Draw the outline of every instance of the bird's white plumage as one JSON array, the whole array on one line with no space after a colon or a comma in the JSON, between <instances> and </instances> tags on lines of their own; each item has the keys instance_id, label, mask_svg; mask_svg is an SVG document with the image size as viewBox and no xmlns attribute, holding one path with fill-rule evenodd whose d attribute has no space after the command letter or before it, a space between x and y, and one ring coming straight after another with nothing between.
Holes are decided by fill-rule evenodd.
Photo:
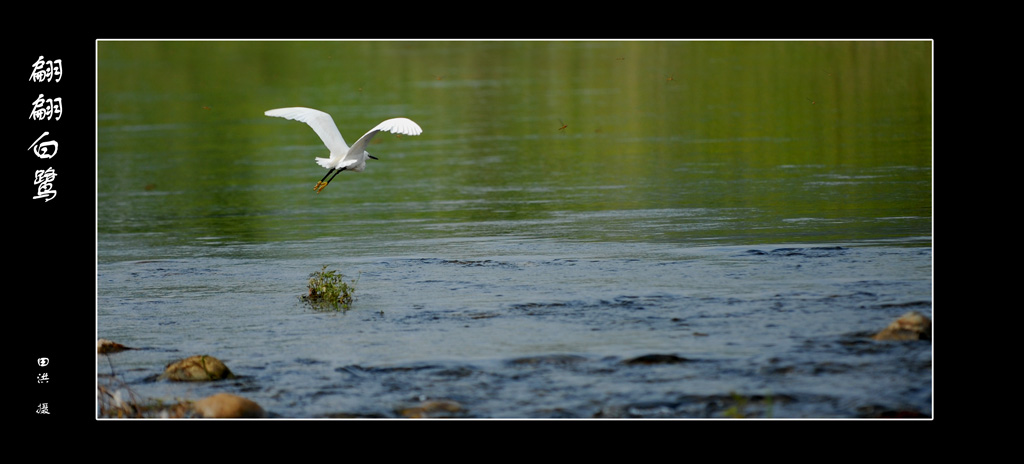
<instances>
[{"instance_id":1,"label":"bird's white plumage","mask_svg":"<svg viewBox=\"0 0 1024 464\"><path fill-rule=\"evenodd\" d=\"M344 156L340 159L336 160L334 151L327 163L333 163L335 168L355 164L356 166L347 169L351 170L361 171L365 165L365 160L368 155L365 149L371 139L375 136L377 132L382 131L406 135L418 135L422 133L422 129L417 124L411 120L406 118L391 118L380 123L361 137L349 148ZM325 167L332 167L321 161L323 159L317 159L318 163Z\"/></svg>"},{"instance_id":2,"label":"bird's white plumage","mask_svg":"<svg viewBox=\"0 0 1024 464\"><path fill-rule=\"evenodd\" d=\"M332 118L329 114L315 109L298 107L282 108L269 110L265 112L266 116L278 117L303 122L309 125L321 139L326 146L332 153L342 154L348 152L348 147Z\"/></svg>"},{"instance_id":3,"label":"bird's white plumage","mask_svg":"<svg viewBox=\"0 0 1024 464\"><path fill-rule=\"evenodd\" d=\"M292 107L274 109L265 111L265 116L279 117L303 122L309 125L321 139L330 152L330 158L315 158L316 162L323 167L332 170L347 170L359 172L365 170L365 160L371 155L365 150L369 142L379 131L383 131L406 135L418 135L422 133L422 129L412 120L405 118L394 118L386 120L380 123L357 140L351 147L347 146L338 128L329 114L315 109L302 107ZM322 190L320 182L317 187Z\"/></svg>"},{"instance_id":4,"label":"bird's white plumage","mask_svg":"<svg viewBox=\"0 0 1024 464\"><path fill-rule=\"evenodd\" d=\"M418 135L422 133L422 129L414 122L406 118L392 118L382 122L362 136L350 147L346 145L343 137L329 114L312 108L296 107L275 109L266 111L264 115L300 121L308 124L321 139L331 153L329 158L316 158L318 164L326 168L339 168L349 166L347 170L361 171L365 163L365 159L368 154L365 149L369 142L379 131L383 131L406 135ZM359 163L358 167L352 165Z\"/></svg>"}]
</instances>

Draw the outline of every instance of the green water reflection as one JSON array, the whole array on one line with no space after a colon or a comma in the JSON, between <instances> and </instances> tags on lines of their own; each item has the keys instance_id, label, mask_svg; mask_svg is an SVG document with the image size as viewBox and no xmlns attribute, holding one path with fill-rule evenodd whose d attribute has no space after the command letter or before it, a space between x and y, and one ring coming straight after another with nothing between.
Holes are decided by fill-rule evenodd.
<instances>
[{"instance_id":1,"label":"green water reflection","mask_svg":"<svg viewBox=\"0 0 1024 464\"><path fill-rule=\"evenodd\" d=\"M660 41L468 42L103 41L98 44L98 224L101 246L159 246L175 244L304 240L333 235L390 234L394 237L509 234L578 239L740 243L827 242L864 240L931 241L931 43L927 41L719 42ZM325 172L312 161L328 152L305 124L262 116L264 110L285 106L310 106L330 112L349 143L382 119L402 115L418 121L425 133L417 137L378 136L369 151L379 157L364 173L341 175L320 195L313 194L312 186Z\"/></svg>"}]
</instances>

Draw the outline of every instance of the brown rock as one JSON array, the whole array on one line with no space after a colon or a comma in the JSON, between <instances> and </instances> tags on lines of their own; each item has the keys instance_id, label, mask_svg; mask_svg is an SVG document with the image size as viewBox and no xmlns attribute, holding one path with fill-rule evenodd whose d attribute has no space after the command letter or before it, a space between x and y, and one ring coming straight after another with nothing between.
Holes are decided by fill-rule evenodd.
<instances>
[{"instance_id":1,"label":"brown rock","mask_svg":"<svg viewBox=\"0 0 1024 464\"><path fill-rule=\"evenodd\" d=\"M410 418L442 417L449 416L459 412L462 408L458 402L444 399L438 400L428 400L420 403L419 405L402 409L398 411L402 416Z\"/></svg>"},{"instance_id":2,"label":"brown rock","mask_svg":"<svg viewBox=\"0 0 1024 464\"><path fill-rule=\"evenodd\" d=\"M193 403L193 408L196 413L206 418L262 418L267 416L266 412L256 403L246 398L235 395L224 393L220 393L198 400Z\"/></svg>"},{"instance_id":3,"label":"brown rock","mask_svg":"<svg viewBox=\"0 0 1024 464\"><path fill-rule=\"evenodd\" d=\"M99 339L97 343L98 350L98 354L105 354L114 353L126 350L131 349L121 344L105 339Z\"/></svg>"},{"instance_id":4,"label":"brown rock","mask_svg":"<svg viewBox=\"0 0 1024 464\"><path fill-rule=\"evenodd\" d=\"M234 374L217 358L207 355L196 355L168 364L160 378L177 381L208 381L235 378Z\"/></svg>"},{"instance_id":5,"label":"brown rock","mask_svg":"<svg viewBox=\"0 0 1024 464\"><path fill-rule=\"evenodd\" d=\"M930 340L931 336L931 321L927 317L920 313L915 311L911 311L903 315L877 334L871 337L876 340L891 341L926 340Z\"/></svg>"}]
</instances>

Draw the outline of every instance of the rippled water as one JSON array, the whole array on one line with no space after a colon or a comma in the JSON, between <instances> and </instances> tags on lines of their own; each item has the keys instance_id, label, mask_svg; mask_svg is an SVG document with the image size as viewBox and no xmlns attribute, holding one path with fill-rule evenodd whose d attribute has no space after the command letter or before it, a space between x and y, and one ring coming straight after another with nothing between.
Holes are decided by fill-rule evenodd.
<instances>
[{"instance_id":1,"label":"rippled water","mask_svg":"<svg viewBox=\"0 0 1024 464\"><path fill-rule=\"evenodd\" d=\"M849 417L884 410L930 411L930 343L878 343L865 338L908 310L930 311L930 249L921 247L851 246L765 248L731 247L686 248L643 244L563 243L533 239L449 240L418 244L436 252L404 256L369 256L339 260L337 267L358 274L356 308L344 313L316 313L298 301L308 269L305 259L209 258L118 262L100 267L102 321L114 321L103 335L143 349L111 356L114 367L137 392L161 398L198 397L224 390L242 393L283 417L321 417L333 414L390 417L424 399L450 399L463 406L457 417L714 417L727 407L732 393L773 397L772 417ZM223 385L184 385L146 380L172 359L207 352L225 361L243 379ZM685 362L633 366L625 361L651 353L685 357ZM463 256L467 247L492 257L485 260ZM752 404L751 409L761 416L763 405Z\"/></svg>"},{"instance_id":2,"label":"rippled water","mask_svg":"<svg viewBox=\"0 0 1024 464\"><path fill-rule=\"evenodd\" d=\"M875 417L895 412L931 416L931 342L881 343L868 337L910 309L932 316L930 106L921 107L915 80L876 79L847 66L849 53L882 71L921 58L913 44L880 51L871 46L686 43L382 43L113 43L99 46L97 335L138 349L98 358L99 381L167 402L229 391L254 400L276 417L406 417L410 408L434 404L459 405L426 413L446 417ZM311 161L325 150L306 125L263 117L262 110L289 105L318 106L332 113L349 139L387 116L406 115L425 128L421 137L379 137L369 151L382 159L360 174L343 173L319 196L311 188L324 172ZM316 312L300 300L310 273L327 264L355 281L355 304L346 312ZM164 364L197 353L221 358L240 378L211 384L185 384L154 380ZM188 75L207 76L219 56L257 68L229 80L159 78L169 59ZM324 83L310 69L342 76L343 61L326 57L364 58L373 54L379 67ZM744 98L744 90L776 73L781 83L805 80L803 88ZM798 96L804 91L836 98L811 101ZM772 55L790 60L770 65L763 57ZM338 98L312 97L327 88ZM897 58L875 64L876 53ZM849 99L855 91L873 98Z\"/></svg>"}]
</instances>

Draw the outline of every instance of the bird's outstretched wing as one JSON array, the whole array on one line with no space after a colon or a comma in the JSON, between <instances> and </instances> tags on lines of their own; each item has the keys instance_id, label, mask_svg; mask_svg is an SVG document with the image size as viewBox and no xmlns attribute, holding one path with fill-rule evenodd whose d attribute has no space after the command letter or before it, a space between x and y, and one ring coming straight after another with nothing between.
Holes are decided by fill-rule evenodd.
<instances>
[{"instance_id":1,"label":"bird's outstretched wing","mask_svg":"<svg viewBox=\"0 0 1024 464\"><path fill-rule=\"evenodd\" d=\"M370 140L380 131L384 131L399 134L416 136L423 132L420 126L411 120L406 118L391 118L380 123L357 140L349 149L346 155L346 159L350 158L357 159L365 150Z\"/></svg>"},{"instance_id":2,"label":"bird's outstretched wing","mask_svg":"<svg viewBox=\"0 0 1024 464\"><path fill-rule=\"evenodd\" d=\"M331 116L327 113L314 109L302 107L290 107L269 110L265 112L265 116L279 117L303 122L309 125L321 139L325 145L332 153L332 157L337 156L342 156L349 151L347 146L341 134Z\"/></svg>"}]
</instances>

